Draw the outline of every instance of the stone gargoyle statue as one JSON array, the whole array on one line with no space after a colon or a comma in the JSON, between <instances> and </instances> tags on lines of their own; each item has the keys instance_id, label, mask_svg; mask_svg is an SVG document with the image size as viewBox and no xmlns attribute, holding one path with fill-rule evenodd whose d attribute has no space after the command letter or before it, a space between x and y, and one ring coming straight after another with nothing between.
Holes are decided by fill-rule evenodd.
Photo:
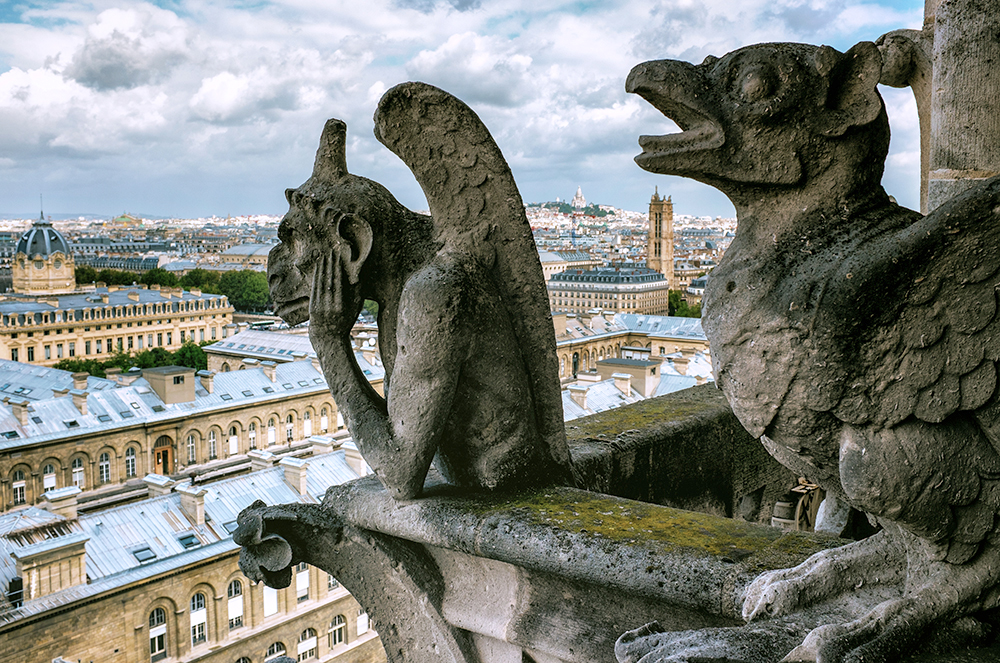
<instances>
[{"instance_id":1,"label":"stone gargoyle statue","mask_svg":"<svg viewBox=\"0 0 1000 663\"><path fill-rule=\"evenodd\" d=\"M932 631L1000 605L1000 394L997 383L1000 337L996 295L1000 284L1000 179L986 180L925 216L894 204L880 184L889 141L887 114L877 89L882 61L875 44L863 42L842 53L826 46L780 43L749 46L697 65L669 60L640 63L625 84L679 125L681 133L641 137L637 162L645 171L689 177L722 190L737 208L737 237L707 282L703 324L711 344L716 380L741 422L780 462L867 513L883 528L871 538L815 555L796 568L766 573L752 582L743 596L742 613L747 621L776 619L866 587L881 586L878 602L864 606L857 618L821 623L783 651L759 660L850 662L896 661ZM647 626L620 641L621 661L682 661L684 646Z\"/></svg>"},{"instance_id":2,"label":"stone gargoyle statue","mask_svg":"<svg viewBox=\"0 0 1000 663\"><path fill-rule=\"evenodd\" d=\"M310 320L309 332L332 393L364 458L387 490L398 500L420 496L432 460L448 482L473 489L498 489L572 481L569 452L565 440L555 344L543 274L519 193L507 164L485 125L462 101L439 89L422 83L404 83L384 93L375 116L375 136L405 162L423 189L432 215L417 214L404 207L380 184L347 172L345 153L346 124L331 119L324 129L312 176L299 188L286 191L289 208L279 227L279 244L270 252L268 278L276 312L291 325ZM372 388L356 362L349 334L366 300L377 301L385 399Z\"/></svg>"}]
</instances>

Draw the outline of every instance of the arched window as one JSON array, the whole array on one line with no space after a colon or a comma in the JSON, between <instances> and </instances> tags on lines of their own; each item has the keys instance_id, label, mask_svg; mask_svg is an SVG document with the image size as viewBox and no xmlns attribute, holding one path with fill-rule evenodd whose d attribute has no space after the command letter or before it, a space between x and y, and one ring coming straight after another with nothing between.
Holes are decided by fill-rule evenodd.
<instances>
[{"instance_id":1,"label":"arched window","mask_svg":"<svg viewBox=\"0 0 1000 663\"><path fill-rule=\"evenodd\" d=\"M308 411L306 411L303 416L303 438L309 438L312 434L312 426L311 413Z\"/></svg>"},{"instance_id":2,"label":"arched window","mask_svg":"<svg viewBox=\"0 0 1000 663\"><path fill-rule=\"evenodd\" d=\"M265 655L265 662L284 655L286 651L285 645L281 642L275 642L270 645Z\"/></svg>"},{"instance_id":3,"label":"arched window","mask_svg":"<svg viewBox=\"0 0 1000 663\"><path fill-rule=\"evenodd\" d=\"M272 445L276 443L276 422L274 417L271 417L268 421L268 445Z\"/></svg>"},{"instance_id":4,"label":"arched window","mask_svg":"<svg viewBox=\"0 0 1000 663\"><path fill-rule=\"evenodd\" d=\"M213 430L209 432L209 459L213 459L217 458L217 441L216 432Z\"/></svg>"},{"instance_id":5,"label":"arched window","mask_svg":"<svg viewBox=\"0 0 1000 663\"><path fill-rule=\"evenodd\" d=\"M78 457L71 462L72 472L72 480L74 485L82 490L86 489L86 484L83 460Z\"/></svg>"},{"instance_id":6,"label":"arched window","mask_svg":"<svg viewBox=\"0 0 1000 663\"><path fill-rule=\"evenodd\" d=\"M100 454L99 459L99 479L101 484L110 482L111 469L110 458L109 454L105 452Z\"/></svg>"},{"instance_id":7,"label":"arched window","mask_svg":"<svg viewBox=\"0 0 1000 663\"><path fill-rule=\"evenodd\" d=\"M317 632L311 628L307 628L300 634L297 652L298 652L297 661L301 662L317 657Z\"/></svg>"},{"instance_id":8,"label":"arched window","mask_svg":"<svg viewBox=\"0 0 1000 663\"><path fill-rule=\"evenodd\" d=\"M235 662L238 663L252 663L250 658L245 657L241 657Z\"/></svg>"},{"instance_id":9,"label":"arched window","mask_svg":"<svg viewBox=\"0 0 1000 663\"><path fill-rule=\"evenodd\" d=\"M189 434L187 438L187 460L188 464L192 464L196 462L196 439L194 434Z\"/></svg>"},{"instance_id":10,"label":"arched window","mask_svg":"<svg viewBox=\"0 0 1000 663\"><path fill-rule=\"evenodd\" d=\"M150 662L154 663L167 657L166 642L166 611L162 608L156 608L149 614L149 624Z\"/></svg>"},{"instance_id":11,"label":"arched window","mask_svg":"<svg viewBox=\"0 0 1000 663\"><path fill-rule=\"evenodd\" d=\"M328 413L328 409L326 407L322 407L320 415L320 428L321 432L327 432L329 423Z\"/></svg>"},{"instance_id":12,"label":"arched window","mask_svg":"<svg viewBox=\"0 0 1000 663\"><path fill-rule=\"evenodd\" d=\"M239 452L238 443L238 431L235 425L230 427L228 441L228 455L234 455Z\"/></svg>"},{"instance_id":13,"label":"arched window","mask_svg":"<svg viewBox=\"0 0 1000 663\"><path fill-rule=\"evenodd\" d=\"M191 640L192 646L206 642L206 634L207 612L206 605L207 603L205 594L198 592L191 597L190 608Z\"/></svg>"},{"instance_id":14,"label":"arched window","mask_svg":"<svg viewBox=\"0 0 1000 663\"><path fill-rule=\"evenodd\" d=\"M332 648L339 644L344 643L346 630L346 618L342 615L335 616L331 622L329 630L329 647Z\"/></svg>"},{"instance_id":15,"label":"arched window","mask_svg":"<svg viewBox=\"0 0 1000 663\"><path fill-rule=\"evenodd\" d=\"M249 443L250 449L256 449L256 442L257 428L255 422L251 422L248 426L248 433Z\"/></svg>"},{"instance_id":16,"label":"arched window","mask_svg":"<svg viewBox=\"0 0 1000 663\"><path fill-rule=\"evenodd\" d=\"M136 451L134 447L131 447L126 450L125 457L125 461L126 477L133 477L137 476Z\"/></svg>"},{"instance_id":17,"label":"arched window","mask_svg":"<svg viewBox=\"0 0 1000 663\"><path fill-rule=\"evenodd\" d=\"M53 464L49 463L43 467L43 492L48 492L55 489L57 487L56 472Z\"/></svg>"},{"instance_id":18,"label":"arched window","mask_svg":"<svg viewBox=\"0 0 1000 663\"><path fill-rule=\"evenodd\" d=\"M239 580L233 580L229 585L227 590L228 598L228 617L229 629L232 630L243 626L243 608L242 585Z\"/></svg>"},{"instance_id":19,"label":"arched window","mask_svg":"<svg viewBox=\"0 0 1000 663\"><path fill-rule=\"evenodd\" d=\"M294 423L295 419L293 414L288 414L286 418L286 440L289 444L293 438L293 433Z\"/></svg>"},{"instance_id":20,"label":"arched window","mask_svg":"<svg viewBox=\"0 0 1000 663\"><path fill-rule=\"evenodd\" d=\"M221 372L230 372L230 367L228 363L223 363L221 367Z\"/></svg>"},{"instance_id":21,"label":"arched window","mask_svg":"<svg viewBox=\"0 0 1000 663\"><path fill-rule=\"evenodd\" d=\"M21 470L15 470L12 477L13 493L13 498L14 504L24 504L26 501L26 488L25 473Z\"/></svg>"}]
</instances>

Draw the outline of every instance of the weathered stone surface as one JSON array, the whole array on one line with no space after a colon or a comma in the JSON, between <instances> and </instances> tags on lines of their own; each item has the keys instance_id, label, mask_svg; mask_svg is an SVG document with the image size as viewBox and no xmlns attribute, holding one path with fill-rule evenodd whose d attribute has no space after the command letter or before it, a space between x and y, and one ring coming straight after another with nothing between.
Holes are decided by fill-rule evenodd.
<instances>
[{"instance_id":1,"label":"weathered stone surface","mask_svg":"<svg viewBox=\"0 0 1000 663\"><path fill-rule=\"evenodd\" d=\"M281 243L270 253L269 280L277 313L292 325L310 319L310 335L333 394L364 457L388 490L400 500L419 496L432 458L447 480L464 487L493 489L573 481L565 439L554 337L541 267L520 197L507 164L485 126L464 103L435 87L409 82L386 92L375 116L376 136L411 168L425 192L433 216L418 215L401 206L381 185L346 172L344 123L331 119L324 132L312 177L298 189L286 191L290 207L279 228ZM372 390L355 361L348 334L366 298L378 302L380 343L385 372L385 400Z\"/></svg>"},{"instance_id":2,"label":"weathered stone surface","mask_svg":"<svg viewBox=\"0 0 1000 663\"><path fill-rule=\"evenodd\" d=\"M878 518L885 530L877 537L816 556L796 569L765 574L748 588L742 612L748 621L796 614L861 586L882 585L886 590L861 618L821 620L786 661L894 661L930 629L999 605L1000 551L995 541L997 477L1000 473L995 339L1000 335L996 298L1000 277L1000 179L980 181L924 218L891 202L879 184L888 143L887 119L877 89L883 58L873 44L862 42L843 54L832 49L799 44L766 44L747 47L697 66L677 61L646 62L633 69L626 85L680 124L682 134L641 138L637 164L650 171L692 177L720 189L735 203L739 220L738 235L710 279L705 295L704 327L711 342L716 378L741 422L783 464Z\"/></svg>"}]
</instances>

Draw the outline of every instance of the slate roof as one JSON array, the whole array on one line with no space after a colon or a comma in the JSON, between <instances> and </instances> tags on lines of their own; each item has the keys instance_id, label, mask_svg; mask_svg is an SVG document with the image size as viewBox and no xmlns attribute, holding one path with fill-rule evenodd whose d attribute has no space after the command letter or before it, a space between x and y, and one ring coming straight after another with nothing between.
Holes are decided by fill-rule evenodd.
<instances>
[{"instance_id":1,"label":"slate roof","mask_svg":"<svg viewBox=\"0 0 1000 663\"><path fill-rule=\"evenodd\" d=\"M16 249L16 253L24 253L31 257L38 255L46 257L56 252L62 252L67 258L70 254L69 246L65 238L48 222L42 217L19 239Z\"/></svg>"},{"instance_id":2,"label":"slate roof","mask_svg":"<svg viewBox=\"0 0 1000 663\"><path fill-rule=\"evenodd\" d=\"M88 308L95 309L158 303L172 304L202 300L224 299L224 296L205 293L196 295L188 291L173 290L169 298L159 290L135 287L125 287L110 292L108 287L97 288L93 291L58 295L46 295L42 299L59 301L55 307L41 300L37 296L9 294L0 303L0 315L5 317L19 313L63 311L70 310L75 311L74 319L65 322L82 321L82 310ZM102 296L108 296L108 302L104 304ZM129 298L130 292L138 299ZM206 309L210 314L213 309Z\"/></svg>"},{"instance_id":3,"label":"slate roof","mask_svg":"<svg viewBox=\"0 0 1000 663\"><path fill-rule=\"evenodd\" d=\"M85 539L88 582L26 603L21 609L13 609L0 597L0 624L118 588L129 583L153 577L237 549L226 526L234 521L238 513L257 499L273 504L297 502L319 503L328 487L358 478L346 461L344 451L339 449L330 453L303 459L307 466L307 495L299 495L284 479L284 469L281 465L196 487L204 488L206 523L197 526L180 507L181 496L176 492L87 514L68 520L36 507L28 507L0 515L0 583L4 589L16 572L16 563L11 554L50 540L54 546L61 541ZM134 553L145 547L155 556L143 562ZM197 543L187 548L180 538L187 534L193 534Z\"/></svg>"}]
</instances>

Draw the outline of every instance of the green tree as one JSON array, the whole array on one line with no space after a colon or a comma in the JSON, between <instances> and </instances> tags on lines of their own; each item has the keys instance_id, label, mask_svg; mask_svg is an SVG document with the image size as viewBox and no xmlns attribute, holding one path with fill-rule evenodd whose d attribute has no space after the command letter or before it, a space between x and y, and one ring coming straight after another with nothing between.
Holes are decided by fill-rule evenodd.
<instances>
[{"instance_id":1,"label":"green tree","mask_svg":"<svg viewBox=\"0 0 1000 663\"><path fill-rule=\"evenodd\" d=\"M140 277L138 273L126 271L107 269L103 269L97 275L96 280L104 283L107 285L129 285L139 281Z\"/></svg>"},{"instance_id":2,"label":"green tree","mask_svg":"<svg viewBox=\"0 0 1000 663\"><path fill-rule=\"evenodd\" d=\"M220 279L219 287L222 294L227 296L231 305L238 311L251 312L257 312L267 308L270 301L270 296L265 273L248 270L241 270L224 273Z\"/></svg>"},{"instance_id":3,"label":"green tree","mask_svg":"<svg viewBox=\"0 0 1000 663\"><path fill-rule=\"evenodd\" d=\"M369 314L377 319L378 314L379 310L379 306L377 302L370 300L365 300L363 307L364 311L368 312Z\"/></svg>"},{"instance_id":4,"label":"green tree","mask_svg":"<svg viewBox=\"0 0 1000 663\"><path fill-rule=\"evenodd\" d=\"M98 272L92 267L86 266L75 267L75 280L77 284L89 284L98 280Z\"/></svg>"},{"instance_id":5,"label":"green tree","mask_svg":"<svg viewBox=\"0 0 1000 663\"><path fill-rule=\"evenodd\" d=\"M688 317L701 318L701 305L699 304L693 306L689 306L686 301L681 299L681 293L678 291L670 291L668 296L669 308L669 315L681 317Z\"/></svg>"},{"instance_id":6,"label":"green tree","mask_svg":"<svg viewBox=\"0 0 1000 663\"><path fill-rule=\"evenodd\" d=\"M192 341L189 341L183 344L181 348L174 352L172 357L173 365L190 367L196 370L207 370L207 356L200 346Z\"/></svg>"},{"instance_id":7,"label":"green tree","mask_svg":"<svg viewBox=\"0 0 1000 663\"><path fill-rule=\"evenodd\" d=\"M158 267L145 272L139 279L139 283L150 285L158 285L166 287L175 287L180 284L176 276L162 268Z\"/></svg>"},{"instance_id":8,"label":"green tree","mask_svg":"<svg viewBox=\"0 0 1000 663\"><path fill-rule=\"evenodd\" d=\"M207 293L216 294L222 294L219 288L220 276L218 271L196 268L184 275L180 280L180 284L183 288L188 289L197 288Z\"/></svg>"}]
</instances>

